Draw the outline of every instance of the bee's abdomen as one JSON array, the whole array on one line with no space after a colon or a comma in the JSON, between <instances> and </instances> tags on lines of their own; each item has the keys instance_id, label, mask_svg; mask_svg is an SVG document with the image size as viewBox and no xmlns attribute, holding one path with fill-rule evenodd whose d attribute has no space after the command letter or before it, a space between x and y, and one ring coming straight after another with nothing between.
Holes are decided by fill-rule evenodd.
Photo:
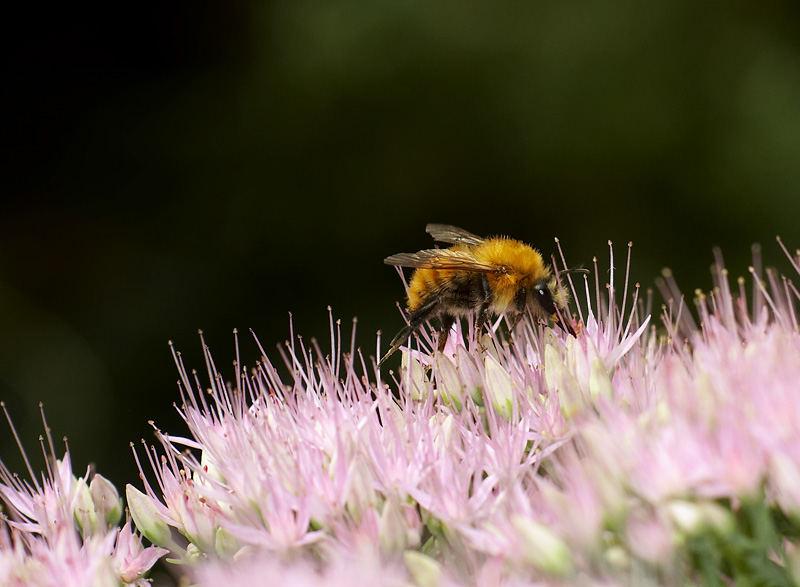
<instances>
[{"instance_id":1,"label":"bee's abdomen","mask_svg":"<svg viewBox=\"0 0 800 587\"><path fill-rule=\"evenodd\" d=\"M432 298L432 296L436 296L441 288L442 272L434 269L420 268L414 271L409 284L407 309L412 312L427 304Z\"/></svg>"},{"instance_id":2,"label":"bee's abdomen","mask_svg":"<svg viewBox=\"0 0 800 587\"><path fill-rule=\"evenodd\" d=\"M419 268L414 273L409 284L408 299L408 310L412 312L435 300L439 306L439 310L454 313L472 310L478 307L491 296L486 279L483 274L473 272Z\"/></svg>"}]
</instances>

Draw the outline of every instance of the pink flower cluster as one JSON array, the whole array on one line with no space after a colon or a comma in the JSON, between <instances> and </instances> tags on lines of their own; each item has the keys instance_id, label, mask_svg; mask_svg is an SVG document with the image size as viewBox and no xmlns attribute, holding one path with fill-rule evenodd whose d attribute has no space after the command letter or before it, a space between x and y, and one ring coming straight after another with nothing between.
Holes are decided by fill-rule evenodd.
<instances>
[{"instance_id":1,"label":"pink flower cluster","mask_svg":"<svg viewBox=\"0 0 800 587\"><path fill-rule=\"evenodd\" d=\"M750 292L741 278L732 285L718 253L712 291L696 293L691 312L668 272L660 285L665 298L660 325L651 319L651 294L640 298L638 285L616 290L613 251L608 285L595 279L570 280L577 337L528 318L510 334L501 318L485 333L456 325L442 354L427 330L404 352L398 373L382 371L355 347L355 327L345 350L339 322L332 321L328 350L294 335L280 351L282 361L274 365L260 346L260 359L251 368L241 364L237 335L235 369L228 382L204 344L208 378L187 370L176 351L181 414L189 435L175 436L156 429L157 445L133 452L141 471L141 487L127 486L128 508L138 530L156 546L143 549L129 525L116 529L121 513L117 492L101 477L75 479L67 455L39 481L22 482L0 469L0 496L11 508L0 550L0 575L21 584L33 577L58 576L85 585L88 577L107 577L110 584L143 582L142 575L165 552L196 584L380 585L683 584L707 580L732 583L743 576L783 585L800 579L800 337L796 308L800 295L791 281L754 263ZM798 274L798 258L786 253Z\"/></svg>"},{"instance_id":2,"label":"pink flower cluster","mask_svg":"<svg viewBox=\"0 0 800 587\"><path fill-rule=\"evenodd\" d=\"M130 519L120 528L118 524L122 516L122 503L116 488L98 473L90 477L89 470L81 479L74 476L68 449L61 460L57 459L49 429L45 421L49 453L47 457L48 473L38 480L20 444L20 449L28 469L29 480L21 480L0 461L0 496L6 506L0 525L0 584L11 586L69 587L96 586L143 585L150 583L143 576L168 551L159 547L143 547L139 535L132 529Z\"/></svg>"},{"instance_id":3,"label":"pink flower cluster","mask_svg":"<svg viewBox=\"0 0 800 587\"><path fill-rule=\"evenodd\" d=\"M158 483L127 491L136 524L148 538L194 565L195 578L210 585L222 572L238 585L292 569L298 585L322 578L333 583L345 560L352 576L366 576L387 564L386 584L410 579L418 585L519 584L541 581L625 583L641 578L674 584L694 575L680 548L707 528L723 536L733 531L738 503L760 497L792 516L800 514L800 343L794 304L800 296L788 280L755 278L750 300L741 285L732 293L720 258L714 272L715 288L708 294L697 292L697 326L671 278L662 283L666 298L662 329L651 323L649 306L625 280L621 302L615 289L612 252L611 280L603 291L598 282L572 287L580 332L576 338L529 320L521 323L509 338L498 319L489 334L455 330L442 354L434 354L435 342L424 333L415 348L405 349L400 373L382 373L353 346L343 353L339 323L331 321L330 352L294 336L282 352L288 379L264 354L253 369L236 362L235 383L227 385L207 349L208 387L175 356L181 378L182 414L191 437L177 437L158 432L162 449L145 448ZM780 566L797 568L796 551L788 547Z\"/></svg>"}]
</instances>

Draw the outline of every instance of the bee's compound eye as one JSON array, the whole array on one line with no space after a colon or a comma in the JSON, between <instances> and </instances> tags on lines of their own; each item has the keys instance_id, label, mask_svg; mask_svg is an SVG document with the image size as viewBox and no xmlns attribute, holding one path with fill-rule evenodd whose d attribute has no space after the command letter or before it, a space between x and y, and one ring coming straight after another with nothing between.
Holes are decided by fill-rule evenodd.
<instances>
[{"instance_id":1,"label":"bee's compound eye","mask_svg":"<svg viewBox=\"0 0 800 587\"><path fill-rule=\"evenodd\" d=\"M541 286L537 286L535 289L538 303L547 313L551 315L556 313L556 309L550 291L545 287Z\"/></svg>"}]
</instances>

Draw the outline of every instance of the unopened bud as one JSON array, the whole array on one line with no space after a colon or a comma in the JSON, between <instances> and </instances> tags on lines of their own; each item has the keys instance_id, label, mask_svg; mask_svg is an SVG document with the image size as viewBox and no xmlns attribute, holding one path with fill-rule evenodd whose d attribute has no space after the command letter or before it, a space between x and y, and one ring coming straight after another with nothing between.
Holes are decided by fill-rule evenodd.
<instances>
[{"instance_id":1,"label":"unopened bud","mask_svg":"<svg viewBox=\"0 0 800 587\"><path fill-rule=\"evenodd\" d=\"M435 587L439 585L441 574L441 567L435 560L417 551L409 550L404 553L404 561L417 586L422 587Z\"/></svg>"},{"instance_id":2,"label":"unopened bud","mask_svg":"<svg viewBox=\"0 0 800 587\"><path fill-rule=\"evenodd\" d=\"M126 495L128 507L132 518L138 529L152 544L176 551L181 550L172 538L170 527L160 515L155 505L150 498L128 483L126 487Z\"/></svg>"},{"instance_id":3,"label":"unopened bud","mask_svg":"<svg viewBox=\"0 0 800 587\"><path fill-rule=\"evenodd\" d=\"M110 481L101 475L95 474L90 484L89 489L95 508L109 526L114 526L118 524L122 516L122 501L116 488Z\"/></svg>"},{"instance_id":4,"label":"unopened bud","mask_svg":"<svg viewBox=\"0 0 800 587\"><path fill-rule=\"evenodd\" d=\"M552 575L563 577L571 574L573 567L571 555L567 546L561 538L547 527L524 516L515 516L511 521L523 546L525 559L531 564L539 569Z\"/></svg>"}]
</instances>

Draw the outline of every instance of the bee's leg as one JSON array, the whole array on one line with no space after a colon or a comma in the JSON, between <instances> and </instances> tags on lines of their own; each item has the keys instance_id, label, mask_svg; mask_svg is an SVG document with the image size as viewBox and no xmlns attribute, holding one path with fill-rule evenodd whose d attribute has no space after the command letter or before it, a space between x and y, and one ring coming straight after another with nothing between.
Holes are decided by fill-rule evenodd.
<instances>
[{"instance_id":1,"label":"bee's leg","mask_svg":"<svg viewBox=\"0 0 800 587\"><path fill-rule=\"evenodd\" d=\"M481 274L481 284L483 292L483 296L479 308L477 319L475 324L476 338L480 341L480 335L482 330L488 319L488 313L492 298L492 294L488 280L485 274Z\"/></svg>"},{"instance_id":2,"label":"bee's leg","mask_svg":"<svg viewBox=\"0 0 800 587\"><path fill-rule=\"evenodd\" d=\"M438 341L438 352L443 352L445 346L451 329L455 321L455 317L450 314L443 314L441 317L441 328Z\"/></svg>"},{"instance_id":3,"label":"bee's leg","mask_svg":"<svg viewBox=\"0 0 800 587\"><path fill-rule=\"evenodd\" d=\"M481 351L485 351L486 350L482 342L482 332L484 327L488 320L489 308L490 305L488 301L483 303L480 307L475 324L475 335L478 346Z\"/></svg>"},{"instance_id":4,"label":"bee's leg","mask_svg":"<svg viewBox=\"0 0 800 587\"><path fill-rule=\"evenodd\" d=\"M405 343L410 336L432 315L437 308L438 304L438 299L433 299L428 302L413 312L409 314L409 323L397 333L390 343L390 347L386 354L381 359L378 364L379 367Z\"/></svg>"}]
</instances>

